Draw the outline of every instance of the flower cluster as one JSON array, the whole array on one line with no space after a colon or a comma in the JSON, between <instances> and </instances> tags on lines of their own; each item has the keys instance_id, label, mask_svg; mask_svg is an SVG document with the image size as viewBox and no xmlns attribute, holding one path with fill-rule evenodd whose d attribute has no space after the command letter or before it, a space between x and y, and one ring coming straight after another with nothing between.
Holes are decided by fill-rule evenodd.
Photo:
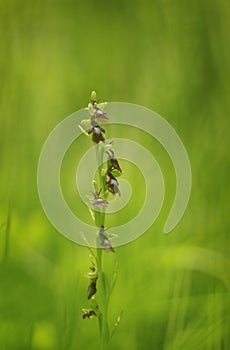
<instances>
[{"instance_id":1,"label":"flower cluster","mask_svg":"<svg viewBox=\"0 0 230 350\"><path fill-rule=\"evenodd\" d=\"M106 105L105 103L101 104L98 105L96 98L96 93L92 91L91 98L91 103L89 103L88 108L89 111L91 115L90 122L90 128L88 131L88 135L92 134L92 139L97 145L100 141L104 142L105 140L104 136L105 130L100 124L99 126L98 120L108 120L108 118L102 108Z\"/></svg>"},{"instance_id":2,"label":"flower cluster","mask_svg":"<svg viewBox=\"0 0 230 350\"><path fill-rule=\"evenodd\" d=\"M103 109L105 108L106 102L102 103L98 103L96 97L96 93L93 91L91 95L91 101L88 105L87 109L90 114L90 119L89 121L90 127L87 131L87 135L92 135L92 139L94 143L98 145L101 141L104 145L105 152L108 156L107 169L104 175L104 179L106 186L107 191L114 195L118 194L120 196L119 184L117 178L118 174L123 172L116 157L114 151L110 148L112 143L111 141L105 142L105 129L98 123L101 121L105 121L109 119ZM101 195L102 189L98 191L97 189L92 192L94 199L93 197L92 203L95 208L98 209L109 204L106 199L107 195L104 191Z\"/></svg>"},{"instance_id":3,"label":"flower cluster","mask_svg":"<svg viewBox=\"0 0 230 350\"><path fill-rule=\"evenodd\" d=\"M108 149L107 152L109 158L108 159L108 167L105 178L108 191L112 193L113 194L118 194L119 196L121 195L118 185L119 187L119 184L116 178L113 174L113 170L117 170L121 173L122 173L122 169L121 169L117 159L115 156L114 152L112 149Z\"/></svg>"}]
</instances>

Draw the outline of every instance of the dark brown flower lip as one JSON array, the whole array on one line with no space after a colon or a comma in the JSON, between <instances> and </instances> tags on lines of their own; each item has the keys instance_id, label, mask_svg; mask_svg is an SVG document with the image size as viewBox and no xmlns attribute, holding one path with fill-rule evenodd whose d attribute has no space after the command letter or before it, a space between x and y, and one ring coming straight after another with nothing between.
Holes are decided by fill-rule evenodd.
<instances>
[{"instance_id":1,"label":"dark brown flower lip","mask_svg":"<svg viewBox=\"0 0 230 350\"><path fill-rule=\"evenodd\" d=\"M91 122L91 126L88 132L89 135L92 134L92 138L95 143L99 143L100 141L104 142L105 140L105 139L102 133L105 133L105 129L100 125L93 120Z\"/></svg>"},{"instance_id":2,"label":"dark brown flower lip","mask_svg":"<svg viewBox=\"0 0 230 350\"><path fill-rule=\"evenodd\" d=\"M107 150L106 153L107 153L109 157L109 161L108 161L110 165L110 166L108 167L113 168L117 170L121 173L122 173L122 170L116 157L113 150L111 149Z\"/></svg>"},{"instance_id":3,"label":"dark brown flower lip","mask_svg":"<svg viewBox=\"0 0 230 350\"><path fill-rule=\"evenodd\" d=\"M112 181L110 180L115 180L117 183L118 185L118 181L117 180L113 175L110 170L112 169L108 169L106 173L106 183L108 184Z\"/></svg>"},{"instance_id":4,"label":"dark brown flower lip","mask_svg":"<svg viewBox=\"0 0 230 350\"><path fill-rule=\"evenodd\" d=\"M87 298L89 299L93 298L91 297L96 294L97 290L96 286L97 278L92 278L89 286L88 287L87 294Z\"/></svg>"},{"instance_id":5,"label":"dark brown flower lip","mask_svg":"<svg viewBox=\"0 0 230 350\"><path fill-rule=\"evenodd\" d=\"M112 193L113 194L118 194L119 196L121 195L118 185L119 187L119 184L117 180L112 174L110 171L107 171L105 180L106 182L107 187L108 191Z\"/></svg>"},{"instance_id":6,"label":"dark brown flower lip","mask_svg":"<svg viewBox=\"0 0 230 350\"><path fill-rule=\"evenodd\" d=\"M93 310L84 310L83 308L82 312L83 310L83 317L82 315L83 319L89 318L88 319L97 317L97 315L95 311Z\"/></svg>"}]
</instances>

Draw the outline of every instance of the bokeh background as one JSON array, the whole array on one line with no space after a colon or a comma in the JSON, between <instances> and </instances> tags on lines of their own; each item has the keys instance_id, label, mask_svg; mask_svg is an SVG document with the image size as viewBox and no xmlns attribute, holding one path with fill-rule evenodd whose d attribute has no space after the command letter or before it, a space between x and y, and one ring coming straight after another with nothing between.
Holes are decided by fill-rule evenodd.
<instances>
[{"instance_id":1,"label":"bokeh background","mask_svg":"<svg viewBox=\"0 0 230 350\"><path fill-rule=\"evenodd\" d=\"M67 116L88 104L91 90L96 90L101 100L130 102L145 106L163 115L179 134L187 150L191 163L193 178L193 186L189 204L181 222L169 235L163 235L163 226L169 212L175 192L175 176L171 162L163 148L154 140L143 134L131 133L131 137L150 149L160 164L166 180L166 196L162 212L151 228L138 240L117 249L115 256L107 253L104 264L111 267L116 259L118 263L118 279L110 305L111 324L122 309L124 315L108 349L163 349L167 350L190 349L230 349L230 282L229 195L229 111L229 60L230 6L228 0L162 1L119 0L112 2L100 1L0 0L0 10L0 214L0 349L66 350L99 348L97 320L82 320L81 307L87 307L86 292L88 281L83 277L89 266L88 250L69 241L55 231L43 213L37 193L36 176L38 159L43 143L53 128ZM141 177L137 177L134 169L130 169L129 177L136 187L137 200L143 185ZM111 129L111 135L116 136L125 130ZM76 199L76 210L81 214L80 205ZM76 159L81 151L75 151Z\"/></svg>"}]
</instances>

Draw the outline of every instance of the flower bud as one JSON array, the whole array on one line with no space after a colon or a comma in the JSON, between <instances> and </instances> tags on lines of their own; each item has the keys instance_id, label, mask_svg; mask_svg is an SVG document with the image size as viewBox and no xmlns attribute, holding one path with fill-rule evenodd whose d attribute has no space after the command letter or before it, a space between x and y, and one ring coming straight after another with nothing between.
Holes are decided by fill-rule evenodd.
<instances>
[{"instance_id":1,"label":"flower bud","mask_svg":"<svg viewBox=\"0 0 230 350\"><path fill-rule=\"evenodd\" d=\"M97 92L93 91L91 93L91 101L92 101L96 100L97 96L96 97L96 93Z\"/></svg>"}]
</instances>

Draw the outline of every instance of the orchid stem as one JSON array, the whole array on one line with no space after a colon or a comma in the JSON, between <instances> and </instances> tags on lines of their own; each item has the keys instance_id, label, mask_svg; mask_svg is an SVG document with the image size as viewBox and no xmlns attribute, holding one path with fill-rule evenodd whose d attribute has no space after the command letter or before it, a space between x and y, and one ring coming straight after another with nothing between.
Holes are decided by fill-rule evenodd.
<instances>
[{"instance_id":1,"label":"orchid stem","mask_svg":"<svg viewBox=\"0 0 230 350\"><path fill-rule=\"evenodd\" d=\"M108 341L109 327L107 318L108 314L108 301L106 287L105 282L105 278L103 270L103 249L98 246L97 251L97 261L98 279L100 298L100 314L98 318L99 324L101 342L100 346L100 350L105 350L106 345ZM104 146L100 144L96 144L96 155L98 167L98 171L100 186L104 194L106 189L105 182L102 175L103 164ZM100 212L98 223L99 229L105 226L105 211L104 207L101 207Z\"/></svg>"}]
</instances>

